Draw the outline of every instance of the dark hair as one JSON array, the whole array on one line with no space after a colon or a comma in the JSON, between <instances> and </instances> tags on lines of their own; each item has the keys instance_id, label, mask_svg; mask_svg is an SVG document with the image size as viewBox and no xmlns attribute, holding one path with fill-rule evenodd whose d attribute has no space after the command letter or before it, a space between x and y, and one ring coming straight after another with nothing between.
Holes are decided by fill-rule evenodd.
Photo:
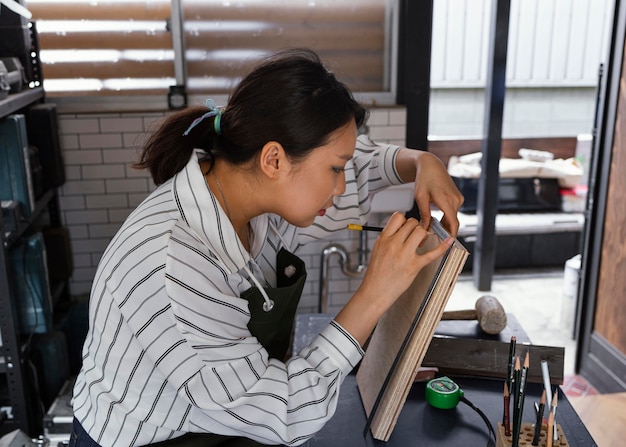
<instances>
[{"instance_id":1,"label":"dark hair","mask_svg":"<svg viewBox=\"0 0 626 447\"><path fill-rule=\"evenodd\" d=\"M268 141L277 141L283 146L288 156L295 161L305 157L312 149L326 144L331 133L347 124L354 119L358 128L366 122L367 112L353 97L347 87L325 68L315 52L305 49L293 49L279 52L264 61L242 80L232 93L221 117L221 134L215 134L213 117L204 119L185 136L183 134L193 121L207 112L207 108L199 106L190 107L169 116L145 144L140 160L134 167L149 169L156 185L163 183L185 167L194 148L206 149L213 157L222 157L232 164L241 165L253 159Z\"/></svg>"}]
</instances>

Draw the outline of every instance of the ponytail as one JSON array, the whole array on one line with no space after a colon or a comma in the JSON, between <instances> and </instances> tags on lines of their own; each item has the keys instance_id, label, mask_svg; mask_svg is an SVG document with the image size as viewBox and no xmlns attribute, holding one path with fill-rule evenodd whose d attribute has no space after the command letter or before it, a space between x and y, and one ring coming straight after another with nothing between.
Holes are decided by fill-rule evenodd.
<instances>
[{"instance_id":1,"label":"ponytail","mask_svg":"<svg viewBox=\"0 0 626 447\"><path fill-rule=\"evenodd\" d=\"M186 166L192 153L195 148L211 151L216 136L213 126L198 126L184 136L183 135L195 120L200 119L207 111L206 107L198 106L193 106L170 115L165 119L157 130L150 136L145 144L139 160L133 167L137 169L149 169L150 173L155 184L160 185L180 171Z\"/></svg>"}]
</instances>

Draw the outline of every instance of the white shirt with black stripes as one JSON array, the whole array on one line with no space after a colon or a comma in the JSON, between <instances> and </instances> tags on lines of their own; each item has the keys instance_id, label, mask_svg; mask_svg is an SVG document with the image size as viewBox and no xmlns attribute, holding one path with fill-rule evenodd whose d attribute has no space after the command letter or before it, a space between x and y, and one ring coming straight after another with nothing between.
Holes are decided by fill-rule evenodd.
<instances>
[{"instance_id":1,"label":"white shirt with black stripes","mask_svg":"<svg viewBox=\"0 0 626 447\"><path fill-rule=\"evenodd\" d=\"M206 183L194 153L186 167L173 178L160 186L129 216L104 253L94 278L89 309L90 326L83 349L83 365L75 383L73 403L75 417L96 442L107 447L144 445L176 437L188 432L210 432L224 435L245 436L267 444L299 445L316 433L335 412L341 382L364 355L356 341L334 321L318 337L286 363L271 358L247 328L249 313L247 303L239 294L253 286L244 266L263 284L275 286L275 258L284 240L289 246L285 248L297 254L299 246L323 238L359 219L364 224L371 200L371 194L387 186L401 183L394 164L398 146L378 145L363 136L358 138L355 156L346 166L346 191L325 214L306 229L296 228L275 215L261 215L252 221L254 240L249 254L241 244L233 228Z\"/></svg>"}]
</instances>

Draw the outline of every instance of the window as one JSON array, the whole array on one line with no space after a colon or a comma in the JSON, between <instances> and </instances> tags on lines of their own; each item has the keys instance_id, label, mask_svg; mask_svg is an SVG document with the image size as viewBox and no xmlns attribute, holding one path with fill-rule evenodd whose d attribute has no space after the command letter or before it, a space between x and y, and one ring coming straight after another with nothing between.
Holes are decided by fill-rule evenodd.
<instances>
[{"instance_id":1,"label":"window","mask_svg":"<svg viewBox=\"0 0 626 447\"><path fill-rule=\"evenodd\" d=\"M254 62L279 49L289 47L308 47L316 50L327 64L355 91L389 91L389 82L386 74L389 40L386 23L389 19L390 0L290 0L287 8L284 1L254 0L181 0L182 8L188 95L226 94ZM170 86L176 84L174 45L168 22L176 3L164 0L107 0L95 2L88 0L28 0L28 6L38 27L44 87L48 96L64 96L166 95Z\"/></svg>"}]
</instances>

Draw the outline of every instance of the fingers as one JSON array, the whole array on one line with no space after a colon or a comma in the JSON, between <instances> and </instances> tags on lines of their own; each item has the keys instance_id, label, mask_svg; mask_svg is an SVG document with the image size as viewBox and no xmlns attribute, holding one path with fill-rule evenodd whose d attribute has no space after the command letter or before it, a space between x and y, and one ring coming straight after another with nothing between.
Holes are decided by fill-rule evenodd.
<instances>
[{"instance_id":1,"label":"fingers","mask_svg":"<svg viewBox=\"0 0 626 447\"><path fill-rule=\"evenodd\" d=\"M427 197L426 199L416 201L419 210L420 216L420 224L423 228L427 230L429 228L431 219L430 201Z\"/></svg>"},{"instance_id":2,"label":"fingers","mask_svg":"<svg viewBox=\"0 0 626 447\"><path fill-rule=\"evenodd\" d=\"M441 220L442 224L448 231L451 236L455 237L457 236L460 225L458 218L456 213L451 214L444 214Z\"/></svg>"},{"instance_id":3,"label":"fingers","mask_svg":"<svg viewBox=\"0 0 626 447\"><path fill-rule=\"evenodd\" d=\"M454 237L449 237L443 241L436 247L430 251L422 255L421 257L424 262L424 265L428 264L433 261L444 255L445 253L454 242Z\"/></svg>"},{"instance_id":4,"label":"fingers","mask_svg":"<svg viewBox=\"0 0 626 447\"><path fill-rule=\"evenodd\" d=\"M458 210L462 204L462 200L460 205L449 203L441 204L440 208L443 213L443 216L441 220L442 225L446 228L450 235L455 237L457 236L460 225L458 218ZM426 198L423 202L418 202L418 207L420 211L421 224L425 229L429 228L431 219L430 208L430 201Z\"/></svg>"}]
</instances>

